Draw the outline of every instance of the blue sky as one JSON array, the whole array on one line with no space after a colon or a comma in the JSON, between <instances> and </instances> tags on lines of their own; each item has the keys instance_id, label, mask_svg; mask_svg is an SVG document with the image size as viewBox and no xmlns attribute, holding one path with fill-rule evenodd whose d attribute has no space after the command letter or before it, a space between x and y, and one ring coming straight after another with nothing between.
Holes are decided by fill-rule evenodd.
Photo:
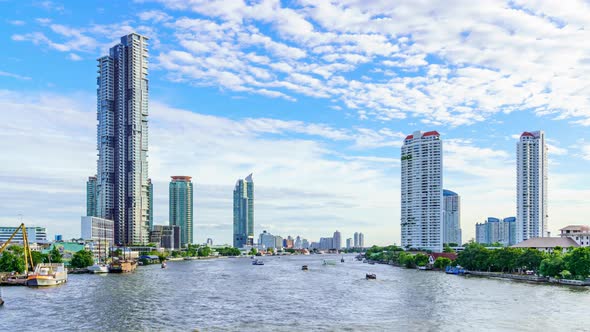
<instances>
[{"instance_id":1,"label":"blue sky","mask_svg":"<svg viewBox=\"0 0 590 332\"><path fill-rule=\"evenodd\" d=\"M590 6L581 2L568 2L567 6L550 2L456 1L442 5L383 1L158 1L128 2L33 1L1 2L0 38L4 49L0 54L0 192L0 224L17 224L21 213L26 223L47 226L49 233L79 236L79 217L85 213L85 177L95 174L95 118L96 60L123 35L134 30L150 37L150 176L155 182L155 223L167 223L167 184L171 175L192 175L196 185L195 237L200 242L211 236L219 243L231 240L231 191L235 180L253 172L256 185L256 234L266 229L273 233L317 239L340 229L345 239L362 230L369 244L399 243L399 148L405 135L416 130L439 130L444 141L444 187L462 195L462 226L465 241L474 236L474 224L489 216L515 216L515 138L522 132L543 129L550 143L549 198L549 229L554 233L567 224L587 223L590 183L588 179L590 110L589 91L590 57L589 34L585 28Z\"/></svg>"}]
</instances>

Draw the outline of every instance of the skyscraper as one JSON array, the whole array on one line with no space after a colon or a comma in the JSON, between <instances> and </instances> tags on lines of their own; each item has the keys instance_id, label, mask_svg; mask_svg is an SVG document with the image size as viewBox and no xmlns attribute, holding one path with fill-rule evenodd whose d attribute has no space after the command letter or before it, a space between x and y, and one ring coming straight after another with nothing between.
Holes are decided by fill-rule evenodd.
<instances>
[{"instance_id":1,"label":"skyscraper","mask_svg":"<svg viewBox=\"0 0 590 332\"><path fill-rule=\"evenodd\" d=\"M97 98L97 147L99 156L97 166L97 217L113 220L115 224L115 240L117 244L147 243L149 235L148 163L147 159L148 147L148 61L147 38L135 33L121 37L121 42L111 48L109 54L98 59Z\"/></svg>"},{"instance_id":2,"label":"skyscraper","mask_svg":"<svg viewBox=\"0 0 590 332\"><path fill-rule=\"evenodd\" d=\"M341 234L337 229L333 234L333 248L337 250L340 250L342 247Z\"/></svg>"},{"instance_id":3,"label":"skyscraper","mask_svg":"<svg viewBox=\"0 0 590 332\"><path fill-rule=\"evenodd\" d=\"M354 247L357 248L359 247L359 236L358 232L355 232L354 235Z\"/></svg>"},{"instance_id":4,"label":"skyscraper","mask_svg":"<svg viewBox=\"0 0 590 332\"><path fill-rule=\"evenodd\" d=\"M352 238L348 238L347 240L346 238L346 247L347 249L351 249L353 246L353 240Z\"/></svg>"},{"instance_id":5,"label":"skyscraper","mask_svg":"<svg viewBox=\"0 0 590 332\"><path fill-rule=\"evenodd\" d=\"M521 242L530 238L548 236L547 231L548 226L547 221L548 216L547 209L547 149L543 130L542 131L524 132L520 137L517 147L517 238L517 242Z\"/></svg>"},{"instance_id":6,"label":"skyscraper","mask_svg":"<svg viewBox=\"0 0 590 332\"><path fill-rule=\"evenodd\" d=\"M442 142L437 131L422 132L418 130L405 138L401 151L401 238L402 246L410 248L428 249L437 252L442 251L443 236L442 223L442 205L443 201L442 188L443 183L442 170Z\"/></svg>"},{"instance_id":7,"label":"skyscraper","mask_svg":"<svg viewBox=\"0 0 590 332\"><path fill-rule=\"evenodd\" d=\"M182 247L193 243L193 186L190 176L171 176L172 179L169 185L169 225L175 225L180 227L180 243Z\"/></svg>"},{"instance_id":8,"label":"skyscraper","mask_svg":"<svg viewBox=\"0 0 590 332\"><path fill-rule=\"evenodd\" d=\"M154 223L153 216L153 211L154 207L153 202L153 186L152 182L150 178L148 178L148 211L149 231L151 232L153 228L153 221Z\"/></svg>"},{"instance_id":9,"label":"skyscraper","mask_svg":"<svg viewBox=\"0 0 590 332\"><path fill-rule=\"evenodd\" d=\"M460 245L462 244L460 222L460 196L456 193L449 190L443 189L443 243L456 243Z\"/></svg>"},{"instance_id":10,"label":"skyscraper","mask_svg":"<svg viewBox=\"0 0 590 332\"><path fill-rule=\"evenodd\" d=\"M359 246L360 248L364 248L365 246L364 235L361 231L361 233L359 233Z\"/></svg>"},{"instance_id":11,"label":"skyscraper","mask_svg":"<svg viewBox=\"0 0 590 332\"><path fill-rule=\"evenodd\" d=\"M97 177L95 176L90 176L92 177L88 177L87 185L86 190L87 188L87 212L86 216L97 216Z\"/></svg>"},{"instance_id":12,"label":"skyscraper","mask_svg":"<svg viewBox=\"0 0 590 332\"><path fill-rule=\"evenodd\" d=\"M254 185L252 177L252 173L244 179L239 179L236 183L233 193L233 246L239 249L245 245L253 245L254 233Z\"/></svg>"},{"instance_id":13,"label":"skyscraper","mask_svg":"<svg viewBox=\"0 0 590 332\"><path fill-rule=\"evenodd\" d=\"M492 217L488 217L483 223L476 223L476 242L478 243L490 245L495 243L499 243L505 246L510 246L516 244L516 217L510 217L502 219Z\"/></svg>"}]
</instances>

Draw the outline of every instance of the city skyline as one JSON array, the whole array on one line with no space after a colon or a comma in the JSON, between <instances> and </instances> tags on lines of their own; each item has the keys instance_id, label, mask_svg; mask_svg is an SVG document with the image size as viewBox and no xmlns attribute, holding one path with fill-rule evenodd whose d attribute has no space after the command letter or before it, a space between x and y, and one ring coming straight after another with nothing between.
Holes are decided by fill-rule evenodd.
<instances>
[{"instance_id":1,"label":"city skyline","mask_svg":"<svg viewBox=\"0 0 590 332\"><path fill-rule=\"evenodd\" d=\"M130 4L120 8L107 3L100 11L78 3L64 4L62 12L32 4L1 3L6 14L1 36L7 42L0 69L0 103L2 107L1 148L8 152L0 162L1 225L19 225L19 213L27 224L47 227L48 232L74 238L80 216L85 215L85 184L96 168L96 61L123 35L135 31L150 37L150 132L149 169L154 191L154 224L168 224L168 178L177 173L195 177L198 214L195 218L196 242L201 243L211 236L218 243L231 243L231 192L234 179L252 170L258 174L255 234L265 228L275 234L302 234L316 239L337 229L347 235L361 228L374 244L400 243L399 225L400 149L404 135L418 129L439 131L444 139L444 186L461 194L463 241L475 238L475 224L490 216L516 216L516 165L515 144L524 130L541 129L547 133L549 229L553 233L570 224L584 224L589 208L584 198L590 195L590 180L584 175L590 158L587 130L590 118L583 88L586 68L574 40L585 39L586 33L570 14L562 12L544 17L544 10L531 4L518 8L478 8L478 12L499 13L473 21L467 13L473 7L467 2L459 12L415 3L408 15L395 18L409 24L393 25L360 3L347 9L360 11L356 23L335 4L327 4L320 10L308 4L299 8L281 4L271 11L268 23L255 16L255 4L239 4L244 10L212 6L205 8L174 7L161 3ZM278 24L288 15L313 32L310 39L302 39L291 25ZM329 14L342 18L343 24L324 30ZM392 4L377 11L390 16L402 7ZM540 36L560 47L544 48L542 43L534 43ZM432 16L455 24L434 27ZM509 13L528 23L511 16L502 21L488 20ZM433 41L430 35L444 36L446 43ZM555 26L554 16L565 26ZM565 53L572 54L566 60L558 56ZM330 33L343 36L339 42ZM522 44L531 52L521 52Z\"/></svg>"}]
</instances>

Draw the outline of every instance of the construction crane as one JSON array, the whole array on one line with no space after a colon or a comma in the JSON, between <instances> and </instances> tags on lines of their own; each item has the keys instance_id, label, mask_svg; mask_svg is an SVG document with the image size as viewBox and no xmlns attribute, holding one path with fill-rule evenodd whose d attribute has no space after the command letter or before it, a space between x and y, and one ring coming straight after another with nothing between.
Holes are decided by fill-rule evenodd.
<instances>
[{"instance_id":1,"label":"construction crane","mask_svg":"<svg viewBox=\"0 0 590 332\"><path fill-rule=\"evenodd\" d=\"M22 230L23 243L24 251L25 269L25 273L28 273L29 269L29 265L34 270L34 266L31 251L29 244L25 226L22 222L21 225L14 231L10 237L0 248L0 253L1 255L11 242L11 241L20 230Z\"/></svg>"}]
</instances>

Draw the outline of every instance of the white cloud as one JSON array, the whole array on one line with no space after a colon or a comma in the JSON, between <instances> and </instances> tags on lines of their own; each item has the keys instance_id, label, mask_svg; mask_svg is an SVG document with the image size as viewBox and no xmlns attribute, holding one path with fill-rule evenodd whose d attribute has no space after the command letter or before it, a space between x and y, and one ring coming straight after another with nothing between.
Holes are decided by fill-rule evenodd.
<instances>
[{"instance_id":1,"label":"white cloud","mask_svg":"<svg viewBox=\"0 0 590 332\"><path fill-rule=\"evenodd\" d=\"M78 55L74 53L70 53L68 56L69 59L73 61L81 61L82 59L83 58Z\"/></svg>"},{"instance_id":2,"label":"white cloud","mask_svg":"<svg viewBox=\"0 0 590 332\"><path fill-rule=\"evenodd\" d=\"M8 21L9 24L17 26L22 26L26 24L26 22L21 20L12 20Z\"/></svg>"},{"instance_id":3,"label":"white cloud","mask_svg":"<svg viewBox=\"0 0 590 332\"><path fill-rule=\"evenodd\" d=\"M2 71L0 71L0 77L7 77L14 78L20 80L31 80L31 77L21 75L13 73Z\"/></svg>"}]
</instances>

